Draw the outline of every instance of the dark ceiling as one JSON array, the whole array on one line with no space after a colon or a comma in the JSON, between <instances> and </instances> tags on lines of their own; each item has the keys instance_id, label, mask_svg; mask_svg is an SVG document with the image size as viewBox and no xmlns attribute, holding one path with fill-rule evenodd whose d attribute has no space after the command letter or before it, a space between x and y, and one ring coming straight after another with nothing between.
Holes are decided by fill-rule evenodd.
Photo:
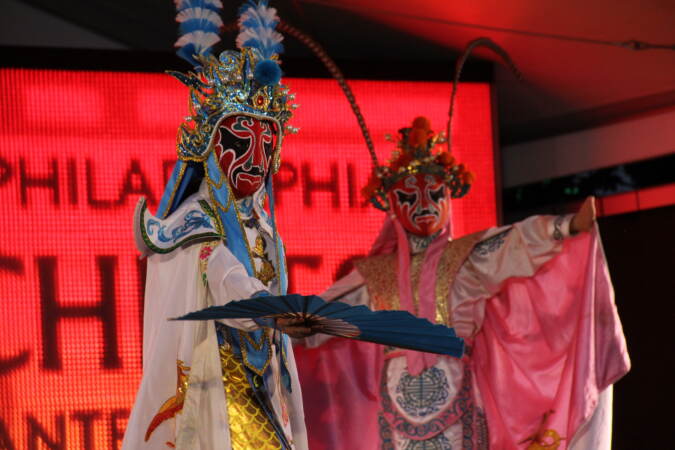
<instances>
[{"instance_id":1,"label":"dark ceiling","mask_svg":"<svg viewBox=\"0 0 675 450\"><path fill-rule=\"evenodd\" d=\"M344 63L357 62L381 66L421 63L420 67L438 67L441 72L451 73L452 62L467 42L479 36L490 37L505 47L524 74L525 82L519 82L505 69L498 67L496 73L502 142L516 142L598 125L655 109L675 105L675 51L666 49L632 50L619 44L633 39L654 44L675 45L675 0L615 1L611 0L551 2L528 0L451 2L446 0L416 2L401 0L272 0L282 19L315 37L334 59ZM24 2L135 50L169 51L176 38L174 3L168 0L26 0ZM310 59L312 55L298 43L287 40L287 57ZM238 3L224 1L224 23L234 22ZM477 57L493 58L486 53L477 52ZM224 37L225 44L232 42L232 38ZM435 72L430 78L440 78Z\"/></svg>"}]
</instances>

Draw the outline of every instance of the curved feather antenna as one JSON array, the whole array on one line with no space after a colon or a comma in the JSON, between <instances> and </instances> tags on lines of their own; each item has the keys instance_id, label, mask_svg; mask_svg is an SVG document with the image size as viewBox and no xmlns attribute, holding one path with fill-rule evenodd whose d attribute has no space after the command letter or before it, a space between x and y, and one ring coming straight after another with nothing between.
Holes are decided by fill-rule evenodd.
<instances>
[{"instance_id":1,"label":"curved feather antenna","mask_svg":"<svg viewBox=\"0 0 675 450\"><path fill-rule=\"evenodd\" d=\"M454 110L455 100L458 88L459 81L464 64L474 49L481 46L490 49L499 56L513 73L519 81L523 79L522 74L516 66L507 52L500 46L490 39L485 37L481 37L470 42L466 47L463 53L457 61L455 68L455 72L449 110L449 115L447 127L447 141L448 151L451 152L451 129Z\"/></svg>"},{"instance_id":2,"label":"curved feather antenna","mask_svg":"<svg viewBox=\"0 0 675 450\"><path fill-rule=\"evenodd\" d=\"M377 157L369 130L366 124L365 120L352 91L342 72L333 60L319 43L310 36L299 29L281 20L278 27L279 30L293 37L306 46L323 64L339 85L346 97L355 115L365 141L373 166L373 170L377 171L380 166Z\"/></svg>"},{"instance_id":3,"label":"curved feather antenna","mask_svg":"<svg viewBox=\"0 0 675 450\"><path fill-rule=\"evenodd\" d=\"M261 0L257 2L249 0L240 8L239 15L239 22L240 32L236 39L236 43L239 48L247 47L256 48L264 59L270 59L283 52L283 47L282 43L283 37L280 33L276 31L276 27L279 22L276 9L268 7L268 0Z\"/></svg>"},{"instance_id":4,"label":"curved feather antenna","mask_svg":"<svg viewBox=\"0 0 675 450\"><path fill-rule=\"evenodd\" d=\"M220 41L220 31L223 25L220 15L222 4L220 0L174 0L177 11L176 21L179 22L179 37L174 46L180 47L177 53L180 57L188 61L194 66L200 66L200 62L196 57L210 54L213 45Z\"/></svg>"},{"instance_id":5,"label":"curved feather antenna","mask_svg":"<svg viewBox=\"0 0 675 450\"><path fill-rule=\"evenodd\" d=\"M279 31L288 35L294 38L309 49L321 62L337 82L345 95L355 115L365 141L373 165L373 169L376 170L380 167L369 130L353 93L343 73L326 51L316 40L306 33L298 28L280 19L276 27ZM232 23L228 23L223 26L224 32L232 32L236 30L236 24Z\"/></svg>"}]
</instances>

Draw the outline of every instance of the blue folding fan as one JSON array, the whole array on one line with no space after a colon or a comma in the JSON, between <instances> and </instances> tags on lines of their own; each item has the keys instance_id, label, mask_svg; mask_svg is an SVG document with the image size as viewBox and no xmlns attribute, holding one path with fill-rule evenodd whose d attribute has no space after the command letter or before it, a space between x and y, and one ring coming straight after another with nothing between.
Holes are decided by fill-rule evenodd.
<instances>
[{"instance_id":1,"label":"blue folding fan","mask_svg":"<svg viewBox=\"0 0 675 450\"><path fill-rule=\"evenodd\" d=\"M408 312L399 310L373 311L364 305L353 306L337 301L327 302L320 297L294 294L281 296L265 296L231 302L223 306L214 306L190 313L173 320L255 319L278 318L303 319L307 325L321 333L402 348L420 351L461 357L464 349L463 339L457 337L453 329L442 325L432 324L428 320L416 317Z\"/></svg>"}]
</instances>

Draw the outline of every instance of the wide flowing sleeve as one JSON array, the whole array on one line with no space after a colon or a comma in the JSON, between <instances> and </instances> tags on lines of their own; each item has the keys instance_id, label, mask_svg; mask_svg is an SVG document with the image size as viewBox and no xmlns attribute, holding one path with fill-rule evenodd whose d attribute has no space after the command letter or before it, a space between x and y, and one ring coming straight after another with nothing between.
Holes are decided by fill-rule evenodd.
<instances>
[{"instance_id":1,"label":"wide flowing sleeve","mask_svg":"<svg viewBox=\"0 0 675 450\"><path fill-rule=\"evenodd\" d=\"M561 251L563 238L569 237L569 226L572 215L568 216L534 216L512 225L488 230L473 250L458 272L451 291L449 300L453 318L452 322L458 335L464 337L474 336L481 329L485 308L485 301L497 293L508 279L519 277L531 277L547 262Z\"/></svg>"},{"instance_id":2,"label":"wide flowing sleeve","mask_svg":"<svg viewBox=\"0 0 675 450\"><path fill-rule=\"evenodd\" d=\"M532 442L525 441L538 431L546 432L551 440L561 439L558 449L579 448L575 446L569 447L577 432L595 413L604 391L629 370L630 366L625 340L614 301L614 294L597 228L591 232L560 241L554 239L547 251L546 245L534 245L535 251L503 253L495 264L495 274L485 290L493 294L486 302L480 318L481 328L475 337L473 353L473 368L489 424L491 447L503 449L523 449ZM513 278L505 277L499 265L517 265L511 271ZM594 433L609 435L610 420L602 423L606 431ZM518 237L521 246L533 241L527 237ZM607 444L595 444L584 448L605 449ZM602 414L611 414L611 403L609 409Z\"/></svg>"},{"instance_id":3,"label":"wide flowing sleeve","mask_svg":"<svg viewBox=\"0 0 675 450\"><path fill-rule=\"evenodd\" d=\"M213 299L213 305L223 305L231 301L250 298L261 292L267 292L265 285L259 280L248 275L245 268L225 246L221 244L214 247L208 257L208 265L206 269L209 290ZM246 331L252 331L260 327L251 319L221 319L220 322L228 326Z\"/></svg>"}]
</instances>

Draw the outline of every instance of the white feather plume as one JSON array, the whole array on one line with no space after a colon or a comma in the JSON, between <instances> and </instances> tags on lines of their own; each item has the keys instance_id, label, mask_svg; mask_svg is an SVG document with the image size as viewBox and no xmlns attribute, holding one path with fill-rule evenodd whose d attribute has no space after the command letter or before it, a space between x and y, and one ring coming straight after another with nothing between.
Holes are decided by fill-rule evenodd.
<instances>
[{"instance_id":1,"label":"white feather plume","mask_svg":"<svg viewBox=\"0 0 675 450\"><path fill-rule=\"evenodd\" d=\"M195 55L204 55L209 53L213 45L220 41L219 35L223 24L220 12L222 5L221 0L174 0L177 10L176 20L179 24L179 37L174 46L181 48L176 53L194 65L199 65L199 61L195 59Z\"/></svg>"},{"instance_id":2,"label":"white feather plume","mask_svg":"<svg viewBox=\"0 0 675 450\"><path fill-rule=\"evenodd\" d=\"M195 31L190 33L183 35L179 37L175 44L176 47L183 47L189 44L194 44L200 48L207 48L212 46L221 40L220 39L219 35L215 33L199 31Z\"/></svg>"},{"instance_id":3,"label":"white feather plume","mask_svg":"<svg viewBox=\"0 0 675 450\"><path fill-rule=\"evenodd\" d=\"M217 26L222 28L223 24L222 19L218 13L212 10L207 9L203 8L189 8L191 9L186 9L179 12L176 17L176 21L180 23L193 19L202 19L207 20Z\"/></svg>"},{"instance_id":4,"label":"white feather plume","mask_svg":"<svg viewBox=\"0 0 675 450\"><path fill-rule=\"evenodd\" d=\"M192 0L174 0L175 5L177 10L181 10L184 9L192 4ZM203 0L202 2L203 4L212 6L213 8L217 8L219 9L223 7L221 0Z\"/></svg>"},{"instance_id":5,"label":"white feather plume","mask_svg":"<svg viewBox=\"0 0 675 450\"><path fill-rule=\"evenodd\" d=\"M276 9L268 7L266 1L261 1L256 5L253 1L249 1L246 7L242 8L239 19L240 34L237 37L236 43L239 48L248 47L253 47L258 49L265 58L270 58L275 54L280 53L283 49L282 42L283 36L274 29L279 21Z\"/></svg>"}]
</instances>

